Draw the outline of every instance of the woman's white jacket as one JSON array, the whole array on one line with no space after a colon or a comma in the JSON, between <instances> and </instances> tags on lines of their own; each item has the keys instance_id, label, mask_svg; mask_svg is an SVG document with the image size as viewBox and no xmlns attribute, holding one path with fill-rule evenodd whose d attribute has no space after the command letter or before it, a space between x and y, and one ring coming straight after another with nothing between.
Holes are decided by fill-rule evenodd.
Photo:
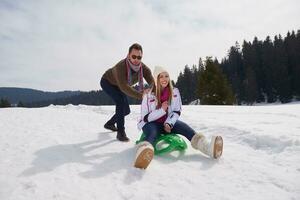
<instances>
[{"instance_id":1,"label":"woman's white jacket","mask_svg":"<svg viewBox=\"0 0 300 200\"><path fill-rule=\"evenodd\" d=\"M153 92L149 92L143 96L143 98L141 106L141 116L138 123L138 129L141 130L144 125L148 122L154 121L165 115L166 113L162 108L156 109L157 103L157 99ZM164 123L168 123L172 128L175 124L180 115L181 111L182 103L179 91L177 88L173 88L173 97L171 103L168 108L167 112L168 112L168 114L167 118Z\"/></svg>"}]
</instances>

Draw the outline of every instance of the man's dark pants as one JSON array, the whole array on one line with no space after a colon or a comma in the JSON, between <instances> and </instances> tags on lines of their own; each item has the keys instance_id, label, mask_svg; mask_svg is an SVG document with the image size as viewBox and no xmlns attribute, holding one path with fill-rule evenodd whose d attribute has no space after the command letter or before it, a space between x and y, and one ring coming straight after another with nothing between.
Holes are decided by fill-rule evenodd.
<instances>
[{"instance_id":1,"label":"man's dark pants","mask_svg":"<svg viewBox=\"0 0 300 200\"><path fill-rule=\"evenodd\" d=\"M124 124L125 118L125 116L129 114L130 113L130 109L127 97L117 86L113 85L107 80L102 78L100 82L100 84L103 90L112 98L116 105L116 108L115 113L112 117L107 123L109 124L113 124L117 123L118 133L119 131L121 132L125 130Z\"/></svg>"}]
</instances>

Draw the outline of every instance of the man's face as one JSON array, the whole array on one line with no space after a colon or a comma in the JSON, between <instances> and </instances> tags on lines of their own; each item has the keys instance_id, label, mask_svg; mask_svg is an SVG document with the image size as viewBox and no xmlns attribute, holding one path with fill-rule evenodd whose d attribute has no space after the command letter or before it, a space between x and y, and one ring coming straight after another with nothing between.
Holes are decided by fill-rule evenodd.
<instances>
[{"instance_id":1,"label":"man's face","mask_svg":"<svg viewBox=\"0 0 300 200\"><path fill-rule=\"evenodd\" d=\"M131 62L135 65L136 65L140 64L142 57L142 52L141 50L133 49L132 50L129 54L129 58Z\"/></svg>"}]
</instances>

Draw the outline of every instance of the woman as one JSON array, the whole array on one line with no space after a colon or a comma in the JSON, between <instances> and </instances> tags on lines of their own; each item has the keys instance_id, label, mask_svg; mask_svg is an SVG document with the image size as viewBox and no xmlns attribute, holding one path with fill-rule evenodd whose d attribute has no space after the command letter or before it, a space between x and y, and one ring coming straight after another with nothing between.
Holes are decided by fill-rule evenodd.
<instances>
[{"instance_id":1,"label":"woman","mask_svg":"<svg viewBox=\"0 0 300 200\"><path fill-rule=\"evenodd\" d=\"M213 158L217 159L222 155L223 147L223 141L221 136L213 136L210 143L207 140L203 134L195 132L192 128L182 121L178 120L181 112L181 99L179 91L177 88L173 88L170 79L168 72L163 67L155 67L154 74L154 78L156 86L156 92L151 91L144 95L143 98L141 108L141 119L138 124L138 128L143 130L145 136L145 140L137 145L137 152L134 167L146 169L152 160L154 153L154 148L153 146L154 142L161 133L167 134L171 132L182 135L190 141L192 147Z\"/></svg>"}]
</instances>

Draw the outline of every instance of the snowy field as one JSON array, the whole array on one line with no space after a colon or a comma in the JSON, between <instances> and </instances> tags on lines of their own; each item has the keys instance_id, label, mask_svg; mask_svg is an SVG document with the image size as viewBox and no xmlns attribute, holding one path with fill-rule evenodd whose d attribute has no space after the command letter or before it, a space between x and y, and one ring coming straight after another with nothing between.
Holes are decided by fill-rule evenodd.
<instances>
[{"instance_id":1,"label":"snowy field","mask_svg":"<svg viewBox=\"0 0 300 200\"><path fill-rule=\"evenodd\" d=\"M52 199L71 200L84 200L153 199L180 200L184 199L213 200L219 199L234 200L283 200L287 199L300 200L300 103L283 105L255 106L184 106L181 120L190 124L195 130L200 131L209 137L216 133L222 135L224 140L224 150L223 157L218 161L209 159L191 147L189 143L185 154L172 154L154 158L147 170L134 169L133 164L135 153L135 142L140 134L136 127L137 119L139 115L139 106L131 106L132 113L126 118L126 129L131 141L127 143L118 142L115 138L116 134L103 129L103 125L115 108L110 106L53 106L32 109L22 108L10 108L0 109L0 200L48 200Z\"/></svg>"}]
</instances>

